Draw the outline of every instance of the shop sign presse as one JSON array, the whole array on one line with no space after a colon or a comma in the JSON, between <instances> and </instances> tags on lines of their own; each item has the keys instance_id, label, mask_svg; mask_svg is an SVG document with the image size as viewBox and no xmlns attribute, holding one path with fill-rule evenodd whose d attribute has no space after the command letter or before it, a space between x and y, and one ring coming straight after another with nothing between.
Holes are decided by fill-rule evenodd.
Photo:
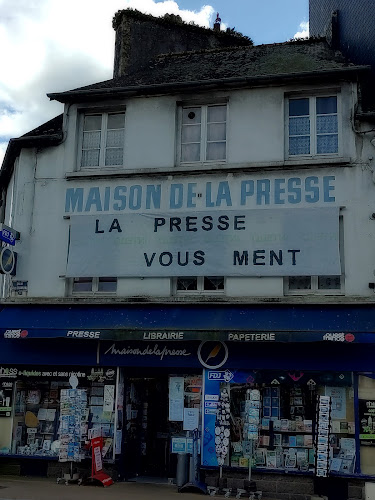
<instances>
[{"instance_id":1,"label":"shop sign presse","mask_svg":"<svg viewBox=\"0 0 375 500\"><path fill-rule=\"evenodd\" d=\"M71 226L67 276L152 276L156 277L216 275L218 267L225 276L264 276L329 275L340 274L340 259L338 247L338 207L334 207L335 176L273 179L236 179L197 183L187 181L176 183L163 181L159 184L100 187L67 188L65 212L70 215Z\"/></svg>"}]
</instances>

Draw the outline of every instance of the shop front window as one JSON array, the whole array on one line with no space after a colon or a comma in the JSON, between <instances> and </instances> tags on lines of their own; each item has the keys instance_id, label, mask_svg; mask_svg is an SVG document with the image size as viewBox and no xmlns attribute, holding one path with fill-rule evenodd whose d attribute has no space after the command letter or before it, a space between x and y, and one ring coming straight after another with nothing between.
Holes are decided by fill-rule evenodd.
<instances>
[{"instance_id":1,"label":"shop front window","mask_svg":"<svg viewBox=\"0 0 375 500\"><path fill-rule=\"evenodd\" d=\"M205 443L203 461L210 466L223 466L248 469L251 464L256 468L280 471L316 472L320 465L323 469L324 459L327 474L354 474L357 456L355 437L354 396L351 373L285 372L252 372L236 371L229 382L225 381L217 382L205 374L205 397L214 403L215 413L204 415ZM319 397L330 400L329 412L324 415L324 422L320 421ZM327 453L320 453L319 431L322 427L327 446Z\"/></svg>"},{"instance_id":2,"label":"shop front window","mask_svg":"<svg viewBox=\"0 0 375 500\"><path fill-rule=\"evenodd\" d=\"M358 393L359 399L358 403L359 419L360 458L361 472L364 474L375 475L375 374L367 374L365 375L360 375L358 382Z\"/></svg>"},{"instance_id":3,"label":"shop front window","mask_svg":"<svg viewBox=\"0 0 375 500\"><path fill-rule=\"evenodd\" d=\"M13 377L0 378L3 389L0 393L0 404L1 406L1 393L5 395L7 411L3 413L0 408L0 417L9 417L8 421L2 420L3 428L0 432L1 453L22 456L49 457L54 458L58 457L60 461L71 461L78 462L91 454L86 444L88 440L90 430L94 430L98 435L103 437L106 444L105 460L113 456L113 445L115 413L115 369L70 369L51 367L53 368L33 369L11 368ZM78 389L72 389L69 379L74 372L78 379Z\"/></svg>"}]
</instances>

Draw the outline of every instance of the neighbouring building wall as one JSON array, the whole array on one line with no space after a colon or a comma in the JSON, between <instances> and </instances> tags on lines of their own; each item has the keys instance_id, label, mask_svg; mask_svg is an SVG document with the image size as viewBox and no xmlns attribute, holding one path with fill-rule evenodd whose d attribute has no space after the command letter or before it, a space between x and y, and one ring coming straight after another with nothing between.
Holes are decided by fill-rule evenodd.
<instances>
[{"instance_id":1,"label":"neighbouring building wall","mask_svg":"<svg viewBox=\"0 0 375 500\"><path fill-rule=\"evenodd\" d=\"M374 32L375 16L374 4L372 0L309 0L309 28L310 36L315 37L327 36L332 42L352 63L359 64L366 64L372 66L372 77L364 86L363 90L364 96L364 100L363 104L365 108L374 108L374 97L373 92L375 77L375 36ZM332 14L335 13L334 17L332 25Z\"/></svg>"}]
</instances>

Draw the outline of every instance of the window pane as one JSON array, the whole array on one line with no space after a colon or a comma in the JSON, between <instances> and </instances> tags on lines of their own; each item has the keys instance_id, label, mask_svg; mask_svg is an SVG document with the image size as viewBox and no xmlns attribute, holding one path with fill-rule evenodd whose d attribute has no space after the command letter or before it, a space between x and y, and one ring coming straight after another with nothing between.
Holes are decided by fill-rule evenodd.
<instances>
[{"instance_id":1,"label":"window pane","mask_svg":"<svg viewBox=\"0 0 375 500\"><path fill-rule=\"evenodd\" d=\"M202 108L199 107L195 108L184 108L183 111L182 123L185 124L197 124L201 122L201 109Z\"/></svg>"},{"instance_id":2,"label":"window pane","mask_svg":"<svg viewBox=\"0 0 375 500\"><path fill-rule=\"evenodd\" d=\"M304 116L309 115L309 99L307 98L304 98L300 99L290 99L289 102L289 116Z\"/></svg>"},{"instance_id":3,"label":"window pane","mask_svg":"<svg viewBox=\"0 0 375 500\"><path fill-rule=\"evenodd\" d=\"M108 117L108 124L107 128L110 129L117 129L124 128L125 120L125 113L118 113L114 114L109 114Z\"/></svg>"},{"instance_id":4,"label":"window pane","mask_svg":"<svg viewBox=\"0 0 375 500\"><path fill-rule=\"evenodd\" d=\"M329 115L327 116L317 116L317 132L318 134L323 133L337 133L338 131L338 122L337 115Z\"/></svg>"},{"instance_id":5,"label":"window pane","mask_svg":"<svg viewBox=\"0 0 375 500\"><path fill-rule=\"evenodd\" d=\"M84 130L87 131L95 130L99 130L101 129L102 115L86 115L84 119Z\"/></svg>"},{"instance_id":6,"label":"window pane","mask_svg":"<svg viewBox=\"0 0 375 500\"><path fill-rule=\"evenodd\" d=\"M123 149L121 148L108 148L110 149L106 149L105 161L105 165L107 166L114 165L123 165Z\"/></svg>"},{"instance_id":7,"label":"window pane","mask_svg":"<svg viewBox=\"0 0 375 500\"><path fill-rule=\"evenodd\" d=\"M336 135L321 135L317 136L317 153L319 154L336 153L338 152L338 136Z\"/></svg>"},{"instance_id":8,"label":"window pane","mask_svg":"<svg viewBox=\"0 0 375 500\"><path fill-rule=\"evenodd\" d=\"M339 276L319 276L318 279L318 289L333 289L338 290L336 289L341 289L341 277Z\"/></svg>"},{"instance_id":9,"label":"window pane","mask_svg":"<svg viewBox=\"0 0 375 500\"><path fill-rule=\"evenodd\" d=\"M224 290L224 277L204 277L204 290Z\"/></svg>"},{"instance_id":10,"label":"window pane","mask_svg":"<svg viewBox=\"0 0 375 500\"><path fill-rule=\"evenodd\" d=\"M83 151L82 154L81 165L82 167L97 166L99 165L99 150L95 150L93 149L91 150Z\"/></svg>"},{"instance_id":11,"label":"window pane","mask_svg":"<svg viewBox=\"0 0 375 500\"><path fill-rule=\"evenodd\" d=\"M73 292L83 292L92 291L92 278L74 278L73 281Z\"/></svg>"},{"instance_id":12,"label":"window pane","mask_svg":"<svg viewBox=\"0 0 375 500\"><path fill-rule=\"evenodd\" d=\"M289 135L305 135L310 134L310 118L308 117L294 117L289 119Z\"/></svg>"},{"instance_id":13,"label":"window pane","mask_svg":"<svg viewBox=\"0 0 375 500\"><path fill-rule=\"evenodd\" d=\"M316 110L317 114L324 114L337 113L337 97L317 97L316 102Z\"/></svg>"},{"instance_id":14,"label":"window pane","mask_svg":"<svg viewBox=\"0 0 375 500\"><path fill-rule=\"evenodd\" d=\"M221 105L219 106L208 106L207 111L207 121L210 122L225 122L226 120L226 107L225 105Z\"/></svg>"},{"instance_id":15,"label":"window pane","mask_svg":"<svg viewBox=\"0 0 375 500\"><path fill-rule=\"evenodd\" d=\"M123 147L124 139L124 131L125 130L122 129L118 130L111 130L107 132L107 141L106 146L109 147Z\"/></svg>"},{"instance_id":16,"label":"window pane","mask_svg":"<svg viewBox=\"0 0 375 500\"><path fill-rule=\"evenodd\" d=\"M226 143L224 142L213 142L207 144L207 152L206 159L209 160L221 160L225 159L226 155Z\"/></svg>"},{"instance_id":17,"label":"window pane","mask_svg":"<svg viewBox=\"0 0 375 500\"><path fill-rule=\"evenodd\" d=\"M200 161L200 144L183 144L181 150L181 161L186 162Z\"/></svg>"},{"instance_id":18,"label":"window pane","mask_svg":"<svg viewBox=\"0 0 375 500\"><path fill-rule=\"evenodd\" d=\"M289 140L289 153L290 155L294 155L309 154L310 152L310 137L300 136L302 137L290 137Z\"/></svg>"},{"instance_id":19,"label":"window pane","mask_svg":"<svg viewBox=\"0 0 375 500\"><path fill-rule=\"evenodd\" d=\"M289 290L307 290L311 289L311 277L307 276L296 276L294 277L289 277Z\"/></svg>"},{"instance_id":20,"label":"window pane","mask_svg":"<svg viewBox=\"0 0 375 500\"><path fill-rule=\"evenodd\" d=\"M195 277L185 277L181 278L177 278L177 290L183 291L190 290L197 290L197 278Z\"/></svg>"},{"instance_id":21,"label":"window pane","mask_svg":"<svg viewBox=\"0 0 375 500\"><path fill-rule=\"evenodd\" d=\"M100 277L98 283L98 291L101 292L115 292L117 289L117 278L107 277Z\"/></svg>"},{"instance_id":22,"label":"window pane","mask_svg":"<svg viewBox=\"0 0 375 500\"><path fill-rule=\"evenodd\" d=\"M182 127L182 143L195 142L200 142L201 138L201 128L200 124L196 125L186 125Z\"/></svg>"},{"instance_id":23,"label":"window pane","mask_svg":"<svg viewBox=\"0 0 375 500\"><path fill-rule=\"evenodd\" d=\"M207 129L207 140L210 141L216 141L225 140L226 138L226 125L225 123L219 124L220 123L216 123L212 124L208 124Z\"/></svg>"},{"instance_id":24,"label":"window pane","mask_svg":"<svg viewBox=\"0 0 375 500\"><path fill-rule=\"evenodd\" d=\"M83 139L83 149L93 149L100 148L101 133L100 131L97 131L93 132L84 132Z\"/></svg>"}]
</instances>

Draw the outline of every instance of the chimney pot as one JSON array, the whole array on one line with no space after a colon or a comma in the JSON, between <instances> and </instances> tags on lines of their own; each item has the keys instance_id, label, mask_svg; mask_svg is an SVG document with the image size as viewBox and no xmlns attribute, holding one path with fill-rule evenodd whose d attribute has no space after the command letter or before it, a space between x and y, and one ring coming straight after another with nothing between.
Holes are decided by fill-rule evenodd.
<instances>
[{"instance_id":1,"label":"chimney pot","mask_svg":"<svg viewBox=\"0 0 375 500\"><path fill-rule=\"evenodd\" d=\"M214 25L214 30L216 31L220 31L221 21L221 17L220 19L219 14L217 11L217 15Z\"/></svg>"}]
</instances>

